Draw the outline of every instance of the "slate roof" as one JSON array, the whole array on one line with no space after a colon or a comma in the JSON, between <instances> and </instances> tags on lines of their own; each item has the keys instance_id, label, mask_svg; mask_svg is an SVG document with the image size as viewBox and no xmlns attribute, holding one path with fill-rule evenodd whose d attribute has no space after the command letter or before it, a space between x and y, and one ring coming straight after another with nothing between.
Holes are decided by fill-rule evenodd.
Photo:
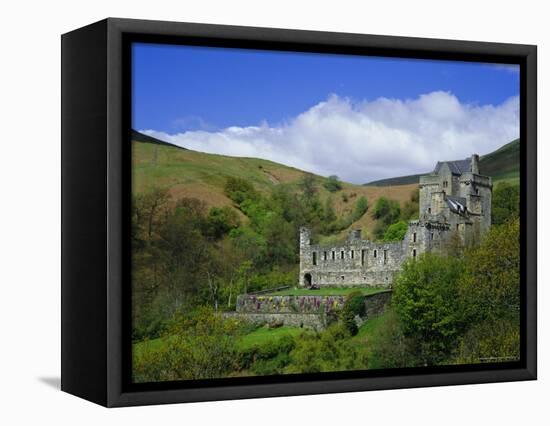
<instances>
[{"instance_id":1,"label":"slate roof","mask_svg":"<svg viewBox=\"0 0 550 426\"><path fill-rule=\"evenodd\" d=\"M471 159L468 158L463 160L449 161L437 162L434 172L439 173L440 168L446 163L453 174L457 175L461 175L463 173L471 171Z\"/></svg>"},{"instance_id":2,"label":"slate roof","mask_svg":"<svg viewBox=\"0 0 550 426\"><path fill-rule=\"evenodd\" d=\"M451 210L455 213L461 214L465 214L467 210L466 203L466 199L462 197L457 197L447 196L446 199L447 204Z\"/></svg>"}]
</instances>

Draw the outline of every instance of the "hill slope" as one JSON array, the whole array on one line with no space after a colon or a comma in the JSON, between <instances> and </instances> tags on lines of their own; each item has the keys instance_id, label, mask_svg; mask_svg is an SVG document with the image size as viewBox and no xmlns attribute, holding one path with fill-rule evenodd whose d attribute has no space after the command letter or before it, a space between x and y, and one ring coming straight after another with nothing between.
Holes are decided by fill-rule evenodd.
<instances>
[{"instance_id":1,"label":"hill slope","mask_svg":"<svg viewBox=\"0 0 550 426\"><path fill-rule=\"evenodd\" d=\"M252 183L257 190L266 193L277 184L286 184L298 190L299 182L307 172L266 160L254 158L243 158L203 153L171 145L142 134L135 131L132 144L133 168L133 192L137 194L149 191L154 187L167 188L175 200L187 197L200 199L210 207L233 206L233 202L224 194L224 186L228 176L244 178ZM402 204L409 199L411 193L417 186L417 182L409 185L378 187L342 183L343 189L332 194L321 185L327 178L315 175L320 199L323 204L328 197L332 197L336 215L342 217L351 214L358 198L365 195L371 207L381 195L396 200ZM365 235L371 231L375 221L368 213L349 227L355 229L362 229ZM344 236L348 230L343 230L336 238Z\"/></svg>"},{"instance_id":2,"label":"hill slope","mask_svg":"<svg viewBox=\"0 0 550 426\"><path fill-rule=\"evenodd\" d=\"M480 173L492 177L494 182L505 180L517 181L519 178L519 159L520 143L518 138L493 152L480 157ZM423 174L416 174L379 180L367 183L368 186L381 186L402 185L414 183L418 183L419 177Z\"/></svg>"}]
</instances>

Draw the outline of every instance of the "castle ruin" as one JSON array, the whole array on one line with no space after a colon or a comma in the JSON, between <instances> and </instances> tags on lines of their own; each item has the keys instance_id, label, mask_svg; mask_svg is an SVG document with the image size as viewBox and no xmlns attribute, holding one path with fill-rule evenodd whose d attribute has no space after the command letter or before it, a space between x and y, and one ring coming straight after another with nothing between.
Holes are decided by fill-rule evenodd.
<instances>
[{"instance_id":1,"label":"castle ruin","mask_svg":"<svg viewBox=\"0 0 550 426\"><path fill-rule=\"evenodd\" d=\"M491 227L491 211L492 181L490 177L479 174L479 156L475 154L470 158L463 160L438 162L432 173L420 177L419 186L419 219L410 221L404 239L396 242L375 242L362 239L360 230L352 230L346 242L338 246L326 245L312 245L310 230L304 227L300 231L300 286L307 287L338 286L342 287L359 286L376 286L391 287L395 274L399 272L404 261L426 252L439 251L454 238L463 246L471 246L479 243L481 236Z\"/></svg>"}]
</instances>

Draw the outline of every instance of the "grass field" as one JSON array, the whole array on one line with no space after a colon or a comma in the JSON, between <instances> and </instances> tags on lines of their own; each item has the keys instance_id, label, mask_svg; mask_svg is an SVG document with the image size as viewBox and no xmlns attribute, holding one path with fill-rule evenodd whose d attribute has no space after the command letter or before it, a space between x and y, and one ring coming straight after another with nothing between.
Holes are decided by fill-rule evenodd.
<instances>
[{"instance_id":1,"label":"grass field","mask_svg":"<svg viewBox=\"0 0 550 426\"><path fill-rule=\"evenodd\" d=\"M288 327L273 328L261 327L241 337L236 345L240 349L246 349L256 345L266 344L267 342L277 340L284 336L289 335L294 337L300 334L303 330L302 328L292 327ZM170 337L163 337L159 338L133 343L133 347L134 356L139 357L146 351L158 351L169 341Z\"/></svg>"},{"instance_id":2,"label":"grass field","mask_svg":"<svg viewBox=\"0 0 550 426\"><path fill-rule=\"evenodd\" d=\"M340 295L344 296L357 291L364 295L369 295L388 290L385 288L374 287L370 288L349 287L347 288L322 288L314 290L303 288L293 288L285 289L271 293L264 293L261 295L292 296L329 296Z\"/></svg>"},{"instance_id":3,"label":"grass field","mask_svg":"<svg viewBox=\"0 0 550 426\"><path fill-rule=\"evenodd\" d=\"M237 347L242 350L250 348L252 346L265 344L269 342L275 341L285 336L295 337L304 331L302 328L282 326L284 327L272 328L262 327L242 337L239 341Z\"/></svg>"}]
</instances>

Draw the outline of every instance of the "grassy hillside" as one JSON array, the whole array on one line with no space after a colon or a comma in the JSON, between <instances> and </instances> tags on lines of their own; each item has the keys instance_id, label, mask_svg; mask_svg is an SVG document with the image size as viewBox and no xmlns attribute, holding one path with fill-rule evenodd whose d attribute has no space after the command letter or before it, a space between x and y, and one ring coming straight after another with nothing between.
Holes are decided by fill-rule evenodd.
<instances>
[{"instance_id":1,"label":"grassy hillside","mask_svg":"<svg viewBox=\"0 0 550 426\"><path fill-rule=\"evenodd\" d=\"M505 180L516 182L519 180L519 157L520 143L518 138L493 152L480 157L480 173L492 177L494 182ZM417 183L421 174L417 174L378 180L365 184L371 186L386 186L403 185Z\"/></svg>"},{"instance_id":2,"label":"grassy hillside","mask_svg":"<svg viewBox=\"0 0 550 426\"><path fill-rule=\"evenodd\" d=\"M266 193L276 185L286 184L297 189L300 181L307 172L266 160L254 158L242 158L203 153L174 146L134 131L132 146L133 164L133 193L141 193L149 191L155 186L168 189L174 200L186 197L201 199L210 207L233 206L233 202L224 194L224 186L228 176L244 178L252 183L257 190ZM327 179L321 176L315 176L320 198L323 203L328 197L332 197L336 214L341 217L351 214L358 198L365 195L371 207L381 195L396 200L402 204L409 199L411 193L417 186L417 182L409 185L378 187L342 183L342 190L330 194L321 184ZM368 213L349 227L355 229L362 229L365 235L370 232L375 221ZM347 234L347 229L333 238L339 239Z\"/></svg>"},{"instance_id":3,"label":"grassy hillside","mask_svg":"<svg viewBox=\"0 0 550 426\"><path fill-rule=\"evenodd\" d=\"M480 158L480 173L492 177L494 181L509 180L519 181L520 148L520 141L517 139L507 144L495 151Z\"/></svg>"}]
</instances>

